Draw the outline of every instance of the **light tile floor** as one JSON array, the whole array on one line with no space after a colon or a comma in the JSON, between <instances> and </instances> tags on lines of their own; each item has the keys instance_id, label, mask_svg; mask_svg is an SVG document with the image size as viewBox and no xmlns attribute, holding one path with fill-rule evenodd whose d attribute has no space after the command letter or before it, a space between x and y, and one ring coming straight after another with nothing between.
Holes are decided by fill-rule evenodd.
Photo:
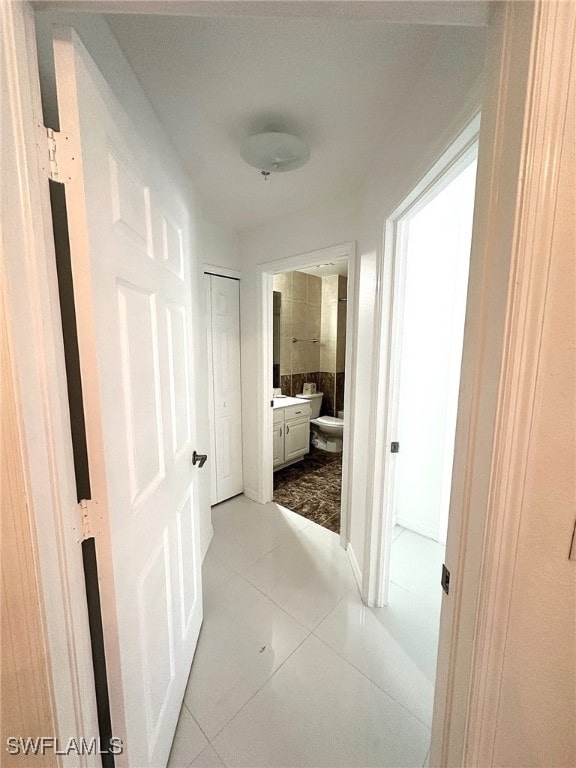
<instances>
[{"instance_id":1,"label":"light tile floor","mask_svg":"<svg viewBox=\"0 0 576 768\"><path fill-rule=\"evenodd\" d=\"M239 496L213 509L214 537L203 566L204 594L204 620L169 762L169 768L232 766L387 767L421 768L428 760L441 591L439 581L444 547L403 528L395 528L392 554L390 606L370 610L361 602L348 559L335 533L275 504L259 505Z\"/></svg>"}]
</instances>

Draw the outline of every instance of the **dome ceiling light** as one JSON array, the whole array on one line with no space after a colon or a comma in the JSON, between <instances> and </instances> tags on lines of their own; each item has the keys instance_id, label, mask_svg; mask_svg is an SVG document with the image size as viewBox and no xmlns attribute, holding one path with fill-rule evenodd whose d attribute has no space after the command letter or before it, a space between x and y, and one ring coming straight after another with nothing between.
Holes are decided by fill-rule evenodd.
<instances>
[{"instance_id":1,"label":"dome ceiling light","mask_svg":"<svg viewBox=\"0 0 576 768\"><path fill-rule=\"evenodd\" d=\"M310 149L304 141L295 135L285 132L281 127L269 126L263 132L250 137L240 145L240 155L248 164L258 169L266 180L271 173L292 171L302 166L310 159Z\"/></svg>"}]
</instances>

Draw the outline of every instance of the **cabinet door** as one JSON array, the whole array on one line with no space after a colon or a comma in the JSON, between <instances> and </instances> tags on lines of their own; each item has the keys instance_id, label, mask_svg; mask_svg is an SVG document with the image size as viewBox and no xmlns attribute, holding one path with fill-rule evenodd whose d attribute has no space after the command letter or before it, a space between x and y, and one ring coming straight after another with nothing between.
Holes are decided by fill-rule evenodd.
<instances>
[{"instance_id":1,"label":"cabinet door","mask_svg":"<svg viewBox=\"0 0 576 768\"><path fill-rule=\"evenodd\" d=\"M284 424L283 423L274 426L273 433L273 466L276 466L284 462Z\"/></svg>"},{"instance_id":2,"label":"cabinet door","mask_svg":"<svg viewBox=\"0 0 576 768\"><path fill-rule=\"evenodd\" d=\"M308 453L309 447L310 422L308 418L294 422L285 425L285 441L284 460L288 461Z\"/></svg>"}]
</instances>

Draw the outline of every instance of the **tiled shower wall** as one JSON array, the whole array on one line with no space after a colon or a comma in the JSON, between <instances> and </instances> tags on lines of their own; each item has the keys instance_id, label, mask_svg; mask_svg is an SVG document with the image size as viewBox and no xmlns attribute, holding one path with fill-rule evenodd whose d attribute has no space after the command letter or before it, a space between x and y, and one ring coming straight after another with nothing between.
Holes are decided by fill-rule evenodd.
<instances>
[{"instance_id":1,"label":"tiled shower wall","mask_svg":"<svg viewBox=\"0 0 576 768\"><path fill-rule=\"evenodd\" d=\"M319 388L324 394L323 408L327 415L335 415L344 408L346 325L346 315L347 281L346 277L338 275L322 277L321 326L321 338L320 361Z\"/></svg>"},{"instance_id":2,"label":"tiled shower wall","mask_svg":"<svg viewBox=\"0 0 576 768\"><path fill-rule=\"evenodd\" d=\"M281 293L280 330L280 380L283 394L293 396L302 392L304 383L308 381L316 383L318 391L325 393L322 414L335 415L344 408L346 321L347 278L337 275L321 278L301 272L290 272L274 276L273 289ZM320 345L309 341L292 341L293 337L305 340L320 338Z\"/></svg>"},{"instance_id":3,"label":"tiled shower wall","mask_svg":"<svg viewBox=\"0 0 576 768\"><path fill-rule=\"evenodd\" d=\"M292 395L302 393L304 382L309 381L315 382L319 390L320 344L315 344L310 341L291 341L294 337L302 340L320 338L321 328L321 311L322 281L319 277L300 272L291 272L273 276L273 290L281 293L280 341L281 348L280 359L281 386L283 394Z\"/></svg>"}]
</instances>

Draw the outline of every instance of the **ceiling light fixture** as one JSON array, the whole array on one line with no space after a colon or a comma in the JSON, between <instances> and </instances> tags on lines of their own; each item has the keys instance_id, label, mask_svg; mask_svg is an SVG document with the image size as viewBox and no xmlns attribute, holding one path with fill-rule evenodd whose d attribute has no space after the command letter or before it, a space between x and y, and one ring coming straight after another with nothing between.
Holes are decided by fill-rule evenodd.
<instances>
[{"instance_id":1,"label":"ceiling light fixture","mask_svg":"<svg viewBox=\"0 0 576 768\"><path fill-rule=\"evenodd\" d=\"M268 126L263 132L250 137L243 142L240 147L240 153L245 162L259 170L266 180L271 173L292 171L302 166L310 159L310 149L304 141L295 135L285 132L282 127Z\"/></svg>"}]
</instances>

